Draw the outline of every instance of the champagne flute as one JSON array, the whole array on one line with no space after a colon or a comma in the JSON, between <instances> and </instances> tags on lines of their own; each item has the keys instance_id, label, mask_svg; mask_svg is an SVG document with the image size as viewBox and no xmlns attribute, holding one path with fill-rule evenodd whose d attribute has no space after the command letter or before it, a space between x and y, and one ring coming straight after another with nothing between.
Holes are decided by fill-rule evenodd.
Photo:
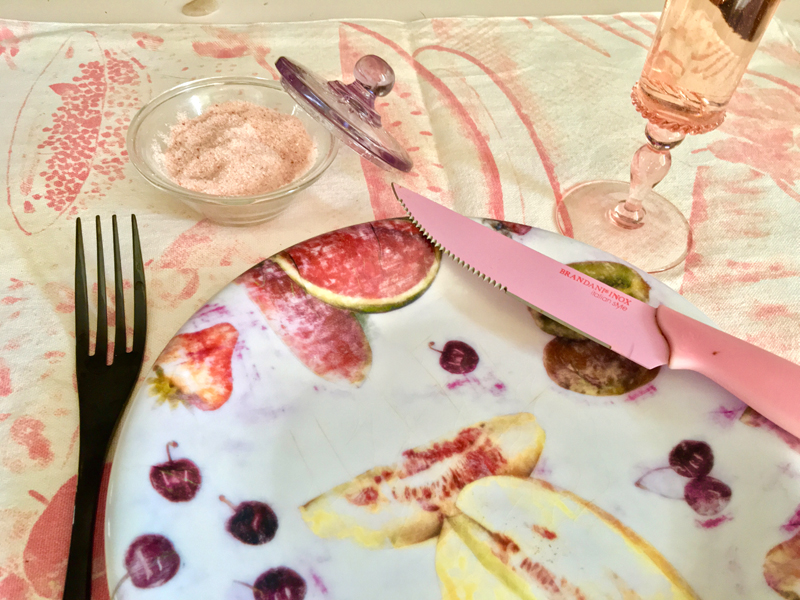
<instances>
[{"instance_id":1,"label":"champagne flute","mask_svg":"<svg viewBox=\"0 0 800 600\"><path fill-rule=\"evenodd\" d=\"M736 89L780 0L666 0L642 73L632 92L633 105L648 121L645 130L646 142L633 156L630 182L594 181L580 184L569 190L556 208L556 220L561 233L607 251L649 272L659 272L675 267L685 259L691 243L691 229L685 217L674 205L652 190L669 172L672 150L688 135L710 132L722 123L729 100Z\"/></svg>"}]
</instances>

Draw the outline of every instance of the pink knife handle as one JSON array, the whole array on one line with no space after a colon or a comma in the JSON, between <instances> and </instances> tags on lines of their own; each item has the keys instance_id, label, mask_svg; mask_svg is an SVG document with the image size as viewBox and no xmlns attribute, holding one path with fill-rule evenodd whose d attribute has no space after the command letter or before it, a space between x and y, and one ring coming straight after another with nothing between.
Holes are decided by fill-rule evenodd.
<instances>
[{"instance_id":1,"label":"pink knife handle","mask_svg":"<svg viewBox=\"0 0 800 600\"><path fill-rule=\"evenodd\" d=\"M661 304L656 311L657 322L670 347L669 368L693 370L704 375L726 389L774 423L800 438L800 366L746 342L693 319Z\"/></svg>"}]
</instances>

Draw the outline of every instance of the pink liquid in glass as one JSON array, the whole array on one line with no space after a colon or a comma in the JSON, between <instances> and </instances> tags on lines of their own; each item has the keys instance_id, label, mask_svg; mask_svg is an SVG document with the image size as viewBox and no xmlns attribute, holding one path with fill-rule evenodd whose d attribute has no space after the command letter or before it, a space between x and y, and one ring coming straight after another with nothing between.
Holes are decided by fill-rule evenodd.
<instances>
[{"instance_id":1,"label":"pink liquid in glass","mask_svg":"<svg viewBox=\"0 0 800 600\"><path fill-rule=\"evenodd\" d=\"M663 128L693 134L711 131L723 122L726 107L781 0L667 0L640 78L633 90L632 99L637 109L651 122Z\"/></svg>"}]
</instances>

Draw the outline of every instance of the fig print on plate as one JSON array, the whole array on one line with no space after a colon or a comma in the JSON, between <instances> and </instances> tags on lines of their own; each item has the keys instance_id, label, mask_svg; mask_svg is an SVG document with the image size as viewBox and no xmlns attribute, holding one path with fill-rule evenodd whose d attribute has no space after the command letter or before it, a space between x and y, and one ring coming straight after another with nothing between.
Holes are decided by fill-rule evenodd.
<instances>
[{"instance_id":1,"label":"fig print on plate","mask_svg":"<svg viewBox=\"0 0 800 600\"><path fill-rule=\"evenodd\" d=\"M461 513L449 519L437 546L436 566L443 585L445 598L490 597L499 588L502 595L530 600L541 598L562 598L572 600L587 598L654 598L696 600L697 596L675 570L654 548L608 513L572 493L555 489L548 483L535 479L504 477L491 477L471 483L459 495L456 505Z\"/></svg>"},{"instance_id":2,"label":"fig print on plate","mask_svg":"<svg viewBox=\"0 0 800 600\"><path fill-rule=\"evenodd\" d=\"M800 580L796 548L800 457L773 428L747 426L739 401L693 373L644 369L536 313L445 258L406 219L387 219L327 233L282 251L235 278L185 324L161 352L124 421L114 458L107 514L108 582L119 600L163 600L175 598L372 600L377 593L388 600L693 599L792 598ZM604 253L559 236L514 223L486 220L482 223L653 305L664 303L702 320L704 315L663 284Z\"/></svg>"},{"instance_id":3,"label":"fig print on plate","mask_svg":"<svg viewBox=\"0 0 800 600\"><path fill-rule=\"evenodd\" d=\"M544 444L544 434L531 414L522 413L492 419L466 427L454 434L446 435L423 446L403 451L398 461L392 465L377 466L311 500L300 508L303 518L319 537L349 538L367 547L400 547L424 541L437 535L445 517L456 513L455 500L462 488L474 480L493 475L528 475L533 471Z\"/></svg>"}]
</instances>

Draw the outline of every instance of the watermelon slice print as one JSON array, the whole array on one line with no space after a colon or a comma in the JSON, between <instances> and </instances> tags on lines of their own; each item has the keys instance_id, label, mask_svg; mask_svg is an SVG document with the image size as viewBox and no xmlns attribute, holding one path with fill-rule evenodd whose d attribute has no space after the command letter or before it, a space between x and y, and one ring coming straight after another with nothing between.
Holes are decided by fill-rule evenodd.
<instances>
[{"instance_id":1,"label":"watermelon slice print","mask_svg":"<svg viewBox=\"0 0 800 600\"><path fill-rule=\"evenodd\" d=\"M27 232L34 232L45 228L72 203L81 190L88 177L96 150L102 121L103 100L106 93L103 55L94 35L81 31L69 38L48 63L34 83L17 116L9 152L8 177L8 201L20 228ZM27 103L30 98L38 99L35 108ZM34 152L25 151L30 148L37 148Z\"/></svg>"},{"instance_id":2,"label":"watermelon slice print","mask_svg":"<svg viewBox=\"0 0 800 600\"><path fill-rule=\"evenodd\" d=\"M127 159L125 140L128 125L133 115L150 94L150 80L141 63L125 53L102 49L94 32L82 31L74 34L65 41L38 76L23 101L16 116L9 151L7 170L7 201L18 228L29 235L45 230L81 198L102 198L114 182L125 179L124 169Z\"/></svg>"},{"instance_id":3,"label":"watermelon slice print","mask_svg":"<svg viewBox=\"0 0 800 600\"><path fill-rule=\"evenodd\" d=\"M39 596L50 599L58 598L61 594L66 571L74 498L77 487L77 476L73 476L63 484L50 500L30 531L23 555L25 575Z\"/></svg>"},{"instance_id":4,"label":"watermelon slice print","mask_svg":"<svg viewBox=\"0 0 800 600\"><path fill-rule=\"evenodd\" d=\"M45 507L30 530L22 556L25 577L40 598L57 599L62 597L64 581L66 574L75 496L77 485L77 476L72 476L62 484L49 501L40 494L30 491L31 495L44 503ZM111 463L105 463L95 527L92 557L92 599L97 600L108 600L109 596L105 570L105 559L104 528L107 487L111 469ZM17 596L11 591L13 598L30 598L27 593ZM0 589L0 598L7 598Z\"/></svg>"},{"instance_id":5,"label":"watermelon slice print","mask_svg":"<svg viewBox=\"0 0 800 600\"><path fill-rule=\"evenodd\" d=\"M780 597L791 599L800 597L800 534L795 534L793 537L773 547L766 555L763 565L763 574L766 582Z\"/></svg>"},{"instance_id":6,"label":"watermelon slice print","mask_svg":"<svg viewBox=\"0 0 800 600\"><path fill-rule=\"evenodd\" d=\"M363 329L353 313L330 305L305 292L274 262L268 259L240 276L235 282L244 287L249 297L260 309L270 326L299 360L314 373L328 381L344 381L357 386L364 381L372 362L372 352Z\"/></svg>"},{"instance_id":7,"label":"watermelon slice print","mask_svg":"<svg viewBox=\"0 0 800 600\"><path fill-rule=\"evenodd\" d=\"M335 307L370 313L385 312L405 306L419 297L429 288L438 271L442 253L430 243L411 222L404 219L393 219L361 224L325 234L299 244L277 255L273 259L293 281L310 294Z\"/></svg>"},{"instance_id":8,"label":"watermelon slice print","mask_svg":"<svg viewBox=\"0 0 800 600\"><path fill-rule=\"evenodd\" d=\"M228 401L232 392L231 358L238 339L238 331L230 323L221 323L196 332L180 334L171 340L157 360L153 368L155 375L149 380L151 392L158 397L160 402L167 401L173 405L180 403L207 411L217 410Z\"/></svg>"}]
</instances>

